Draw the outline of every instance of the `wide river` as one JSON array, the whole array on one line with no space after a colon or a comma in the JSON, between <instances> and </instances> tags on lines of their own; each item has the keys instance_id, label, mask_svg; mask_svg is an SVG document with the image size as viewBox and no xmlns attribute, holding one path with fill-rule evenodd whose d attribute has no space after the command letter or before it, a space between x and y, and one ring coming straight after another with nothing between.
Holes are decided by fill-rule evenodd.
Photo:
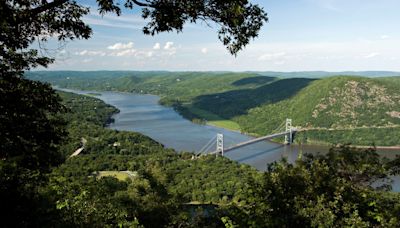
<instances>
[{"instance_id":1,"label":"wide river","mask_svg":"<svg viewBox=\"0 0 400 228\"><path fill-rule=\"evenodd\" d=\"M159 97L154 95L148 95L128 93L106 92L93 92L100 95L96 97L111 105L119 109L121 112L113 116L115 122L108 126L113 129L139 132L150 137L167 147L180 151L197 152L219 133L223 133L225 147L232 145L251 139L249 136L236 132L211 126L195 124L185 119L172 109L158 104ZM263 141L258 143L226 153L225 156L231 159L239 162L248 164L260 170L265 170L268 163L285 158L290 162L295 161L298 157L300 152L305 153L322 153L327 152L328 147L312 146L306 146L284 145L267 141ZM400 154L400 151L390 150L379 150L380 154L389 158L394 158L396 154ZM400 178L396 177L393 191L400 191ZM63 89L62 90L82 94L87 94L91 92Z\"/></svg>"}]
</instances>

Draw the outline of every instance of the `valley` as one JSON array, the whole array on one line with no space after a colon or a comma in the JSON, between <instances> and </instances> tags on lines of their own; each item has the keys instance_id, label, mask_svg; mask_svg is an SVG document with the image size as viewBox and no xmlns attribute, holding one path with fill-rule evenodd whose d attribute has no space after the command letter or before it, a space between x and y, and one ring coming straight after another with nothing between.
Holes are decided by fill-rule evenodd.
<instances>
[{"instance_id":1,"label":"valley","mask_svg":"<svg viewBox=\"0 0 400 228\"><path fill-rule=\"evenodd\" d=\"M30 78L49 82L60 87L89 90L131 92L147 94L155 94L161 96L160 104L172 107L186 118L196 123L212 125L242 132L250 135L261 136L272 132L287 118L291 118L298 129L304 130L296 135L296 144L320 144L327 145L348 143L360 146L398 146L400 143L398 135L400 131L400 77L380 77L372 78L357 76L333 76L318 78L313 77L307 78L285 78L266 76L255 73L188 72L113 72L109 73L101 72L28 72Z\"/></svg>"}]
</instances>

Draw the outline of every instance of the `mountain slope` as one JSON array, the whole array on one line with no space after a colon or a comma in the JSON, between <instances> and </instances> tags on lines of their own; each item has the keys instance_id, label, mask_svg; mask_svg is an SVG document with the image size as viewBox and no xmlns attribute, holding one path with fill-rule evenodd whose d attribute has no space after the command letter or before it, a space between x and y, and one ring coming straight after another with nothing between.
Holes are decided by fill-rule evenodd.
<instances>
[{"instance_id":1,"label":"mountain slope","mask_svg":"<svg viewBox=\"0 0 400 228\"><path fill-rule=\"evenodd\" d=\"M395 138L400 132L400 93L400 86L395 83L400 79L394 78L382 80L357 77L348 77L342 76L313 81L310 85L300 91L293 97L277 102L267 103L255 108L248 110L247 114L232 118L241 125L243 131L254 133L261 135L270 132L278 126L287 118L292 118L295 125L299 127L312 130L308 137L308 141L324 141L334 143L344 143L367 144L375 142L380 145L399 145L398 139L394 139L389 142L385 142L380 139L382 134L391 134ZM328 131L336 141L329 140L323 131ZM374 129L375 133L371 132L365 132L370 129ZM375 137L364 137L372 133ZM346 131L353 132L350 137ZM344 138L333 136L339 134ZM358 131L358 135L353 131Z\"/></svg>"}]
</instances>

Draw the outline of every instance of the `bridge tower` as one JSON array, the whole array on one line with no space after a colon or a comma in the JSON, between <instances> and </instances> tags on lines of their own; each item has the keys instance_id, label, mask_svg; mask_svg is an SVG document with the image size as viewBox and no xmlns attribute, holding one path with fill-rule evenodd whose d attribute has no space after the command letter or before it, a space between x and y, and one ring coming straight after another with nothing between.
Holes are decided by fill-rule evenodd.
<instances>
[{"instance_id":1,"label":"bridge tower","mask_svg":"<svg viewBox=\"0 0 400 228\"><path fill-rule=\"evenodd\" d=\"M217 151L216 155L217 153L217 157L219 152L223 157L224 153L224 139L223 134L217 134L216 150Z\"/></svg>"},{"instance_id":2,"label":"bridge tower","mask_svg":"<svg viewBox=\"0 0 400 228\"><path fill-rule=\"evenodd\" d=\"M286 135L285 136L285 144L291 144L292 142L292 135L293 137L292 129L292 119L288 119L288 117L286 120L285 131L289 133Z\"/></svg>"}]
</instances>

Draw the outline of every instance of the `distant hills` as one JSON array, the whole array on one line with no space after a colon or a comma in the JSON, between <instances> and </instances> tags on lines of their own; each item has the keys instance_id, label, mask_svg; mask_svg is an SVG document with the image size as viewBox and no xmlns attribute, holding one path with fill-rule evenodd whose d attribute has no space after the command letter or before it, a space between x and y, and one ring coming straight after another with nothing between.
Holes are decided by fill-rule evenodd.
<instances>
[{"instance_id":1,"label":"distant hills","mask_svg":"<svg viewBox=\"0 0 400 228\"><path fill-rule=\"evenodd\" d=\"M400 72L388 71L347 71L337 72L317 71L302 71L298 72L258 72L258 74L266 76L271 76L289 78L299 77L302 78L318 78L334 76L341 75L360 76L367 77L381 77L400 76Z\"/></svg>"},{"instance_id":2,"label":"distant hills","mask_svg":"<svg viewBox=\"0 0 400 228\"><path fill-rule=\"evenodd\" d=\"M358 145L369 145L374 144L384 146L400 145L400 77L383 77L400 75L399 73L382 71L376 72L342 72L338 74L356 74L372 77L348 76L330 76L339 73L323 72L294 72L290 73L274 72L245 72L241 73L223 72L144 72L122 71L74 72L28 72L27 76L32 79L47 81L61 87L80 89L121 91L156 94L162 96L161 103L172 106L188 119L197 120L205 119L211 123L229 128L238 129L251 134L262 135L270 133L287 118L292 118L295 126L308 130L296 136L297 143L352 143Z\"/></svg>"}]
</instances>

